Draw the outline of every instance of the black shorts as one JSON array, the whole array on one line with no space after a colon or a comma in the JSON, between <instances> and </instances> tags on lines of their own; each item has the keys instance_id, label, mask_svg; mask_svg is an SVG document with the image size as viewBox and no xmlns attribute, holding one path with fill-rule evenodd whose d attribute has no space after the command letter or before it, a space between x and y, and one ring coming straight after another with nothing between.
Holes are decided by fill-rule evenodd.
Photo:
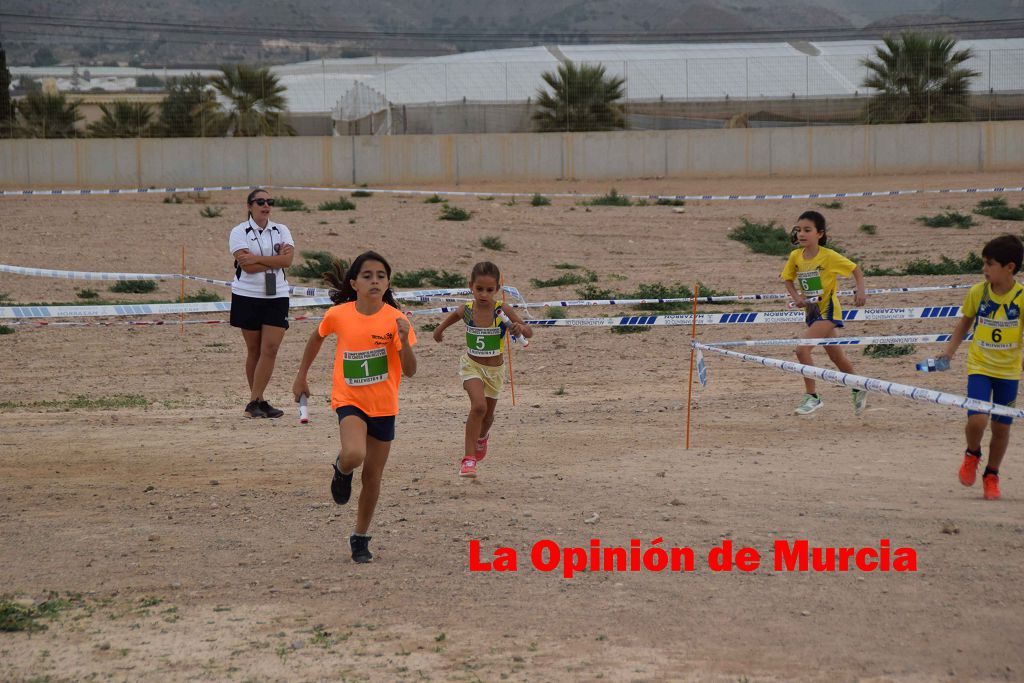
<instances>
[{"instance_id":1,"label":"black shorts","mask_svg":"<svg viewBox=\"0 0 1024 683\"><path fill-rule=\"evenodd\" d=\"M338 407L336 411L338 415L339 422L344 418L348 416L356 416L363 420L367 426L367 435L379 441L386 442L394 441L395 435L395 416L370 417L363 411L353 406L348 405Z\"/></svg>"},{"instance_id":2,"label":"black shorts","mask_svg":"<svg viewBox=\"0 0 1024 683\"><path fill-rule=\"evenodd\" d=\"M270 299L243 296L233 293L231 301L230 318L230 325L245 330L259 331L265 325L288 329L289 325L287 318L289 309L289 297L281 297Z\"/></svg>"}]
</instances>

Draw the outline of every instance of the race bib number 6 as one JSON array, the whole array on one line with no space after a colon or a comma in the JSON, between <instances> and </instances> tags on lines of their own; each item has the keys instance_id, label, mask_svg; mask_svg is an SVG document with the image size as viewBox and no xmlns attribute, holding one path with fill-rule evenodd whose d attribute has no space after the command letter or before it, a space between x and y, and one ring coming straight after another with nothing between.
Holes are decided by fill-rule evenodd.
<instances>
[{"instance_id":1,"label":"race bib number 6","mask_svg":"<svg viewBox=\"0 0 1024 683\"><path fill-rule=\"evenodd\" d=\"M1020 320L996 320L989 318L981 318L974 334L979 341L979 345L983 348L996 350L1001 349L1009 349L1017 347L1020 342Z\"/></svg>"},{"instance_id":2,"label":"race bib number 6","mask_svg":"<svg viewBox=\"0 0 1024 683\"><path fill-rule=\"evenodd\" d=\"M386 348L383 347L371 350L356 352L345 351L343 358L343 375L346 384L352 386L360 386L378 383L388 379L388 365Z\"/></svg>"},{"instance_id":3,"label":"race bib number 6","mask_svg":"<svg viewBox=\"0 0 1024 683\"><path fill-rule=\"evenodd\" d=\"M492 327L484 328L468 326L466 336L467 349L472 356L484 357L497 356L501 354L501 342L503 334L500 327Z\"/></svg>"},{"instance_id":4,"label":"race bib number 6","mask_svg":"<svg viewBox=\"0 0 1024 683\"><path fill-rule=\"evenodd\" d=\"M823 288L820 274L818 270L797 272L797 278L800 284L803 293L809 295L819 295L823 292Z\"/></svg>"}]
</instances>

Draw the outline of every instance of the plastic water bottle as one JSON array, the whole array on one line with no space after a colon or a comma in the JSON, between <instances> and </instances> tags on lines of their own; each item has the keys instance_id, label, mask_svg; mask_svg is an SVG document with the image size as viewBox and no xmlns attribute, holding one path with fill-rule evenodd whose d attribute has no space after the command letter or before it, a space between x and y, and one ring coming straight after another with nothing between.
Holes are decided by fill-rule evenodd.
<instances>
[{"instance_id":1,"label":"plastic water bottle","mask_svg":"<svg viewBox=\"0 0 1024 683\"><path fill-rule=\"evenodd\" d=\"M513 342L517 342L521 343L524 348L528 347L529 341L527 338L514 335L510 333L510 337ZM511 319L501 310L498 315L501 320L508 326L512 325Z\"/></svg>"},{"instance_id":2,"label":"plastic water bottle","mask_svg":"<svg viewBox=\"0 0 1024 683\"><path fill-rule=\"evenodd\" d=\"M940 357L928 358L916 364L917 371L928 372L945 371L950 369L950 361L947 357L941 356Z\"/></svg>"},{"instance_id":3,"label":"plastic water bottle","mask_svg":"<svg viewBox=\"0 0 1024 683\"><path fill-rule=\"evenodd\" d=\"M306 424L309 422L308 409L308 396L304 393L299 396L299 420L301 424Z\"/></svg>"}]
</instances>

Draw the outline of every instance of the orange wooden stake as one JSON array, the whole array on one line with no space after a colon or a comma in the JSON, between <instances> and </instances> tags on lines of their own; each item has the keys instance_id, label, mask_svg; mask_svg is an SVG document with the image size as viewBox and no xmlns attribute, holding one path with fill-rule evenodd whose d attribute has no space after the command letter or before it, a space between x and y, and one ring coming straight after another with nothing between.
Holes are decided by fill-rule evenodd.
<instances>
[{"instance_id":1,"label":"orange wooden stake","mask_svg":"<svg viewBox=\"0 0 1024 683\"><path fill-rule=\"evenodd\" d=\"M181 253L181 270L182 278L180 282L180 303L184 303L185 293L184 275L186 271L185 262L185 246L182 244ZM184 311L179 312L179 334L183 334L184 330Z\"/></svg>"}]
</instances>

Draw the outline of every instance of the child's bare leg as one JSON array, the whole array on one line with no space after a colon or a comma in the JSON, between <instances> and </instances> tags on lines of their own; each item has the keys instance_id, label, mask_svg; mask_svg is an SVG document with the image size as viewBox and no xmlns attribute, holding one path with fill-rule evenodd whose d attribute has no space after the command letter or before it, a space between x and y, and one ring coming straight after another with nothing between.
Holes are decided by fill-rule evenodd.
<instances>
[{"instance_id":1,"label":"child's bare leg","mask_svg":"<svg viewBox=\"0 0 1024 683\"><path fill-rule=\"evenodd\" d=\"M338 457L339 468L343 474L348 474L364 463L367 457L367 425L360 417L353 415L348 415L339 422L341 445L341 450Z\"/></svg>"},{"instance_id":2,"label":"child's bare leg","mask_svg":"<svg viewBox=\"0 0 1024 683\"><path fill-rule=\"evenodd\" d=\"M391 442L385 442L366 436L365 443L366 455L361 475L362 486L359 497L357 511L355 529L356 534L366 534L369 528L379 496L382 476L389 454Z\"/></svg>"},{"instance_id":3,"label":"child's bare leg","mask_svg":"<svg viewBox=\"0 0 1024 683\"><path fill-rule=\"evenodd\" d=\"M487 397L485 399L487 408L486 413L482 421L479 438L483 438L487 436L494 420L495 411L498 400Z\"/></svg>"},{"instance_id":4,"label":"child's bare leg","mask_svg":"<svg viewBox=\"0 0 1024 683\"><path fill-rule=\"evenodd\" d=\"M992 420L991 423L991 435L987 467L993 470L998 470L1008 446L1010 429L1011 425Z\"/></svg>"},{"instance_id":5,"label":"child's bare leg","mask_svg":"<svg viewBox=\"0 0 1024 683\"><path fill-rule=\"evenodd\" d=\"M966 446L969 451L980 452L983 437L986 424L989 422L989 415L982 413L969 415L965 428Z\"/></svg>"},{"instance_id":6,"label":"child's bare leg","mask_svg":"<svg viewBox=\"0 0 1024 683\"><path fill-rule=\"evenodd\" d=\"M820 320L810 325L801 336L801 338L810 339L832 337L835 333L835 327L831 322ZM798 346L796 349L796 355L799 362L805 365L812 365L812 346ZM816 394L816 385L815 380L804 376L804 381L806 393L811 394Z\"/></svg>"},{"instance_id":7,"label":"child's bare leg","mask_svg":"<svg viewBox=\"0 0 1024 683\"><path fill-rule=\"evenodd\" d=\"M477 439L485 432L482 431L484 420L488 412L488 408L484 393L483 381L477 379L470 379L463 382L463 386L470 398L470 408L465 427L465 458L474 458Z\"/></svg>"},{"instance_id":8,"label":"child's bare leg","mask_svg":"<svg viewBox=\"0 0 1024 683\"><path fill-rule=\"evenodd\" d=\"M826 352L833 363L840 371L847 373L853 373L854 369L852 364L841 347L835 346L825 346Z\"/></svg>"}]
</instances>

